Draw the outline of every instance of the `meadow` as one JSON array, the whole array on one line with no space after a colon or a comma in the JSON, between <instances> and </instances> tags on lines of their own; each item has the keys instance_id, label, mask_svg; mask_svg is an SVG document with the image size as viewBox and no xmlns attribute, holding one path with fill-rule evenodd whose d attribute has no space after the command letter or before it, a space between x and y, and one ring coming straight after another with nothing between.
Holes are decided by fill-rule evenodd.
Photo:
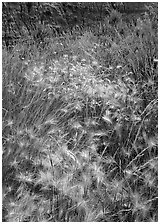
<instances>
[{"instance_id":1,"label":"meadow","mask_svg":"<svg viewBox=\"0 0 160 224\"><path fill-rule=\"evenodd\" d=\"M25 3L3 3L3 14L2 81L2 135L3 146L2 165L3 209L3 222L158 222L158 216L158 58L158 3L151 3L147 5L143 13L124 13L123 4L95 3L36 3L29 5ZM12 32L16 33L16 38L11 38ZM32 9L35 17L31 17ZM46 22L51 20L51 24ZM8 15L11 15L10 21Z\"/></svg>"}]
</instances>

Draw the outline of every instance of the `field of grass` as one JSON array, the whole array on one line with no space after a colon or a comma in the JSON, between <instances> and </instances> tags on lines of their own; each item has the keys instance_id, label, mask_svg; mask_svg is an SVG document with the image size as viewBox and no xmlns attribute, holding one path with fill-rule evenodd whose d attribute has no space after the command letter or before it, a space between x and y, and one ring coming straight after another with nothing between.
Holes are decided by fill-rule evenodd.
<instances>
[{"instance_id":1,"label":"field of grass","mask_svg":"<svg viewBox=\"0 0 160 224\"><path fill-rule=\"evenodd\" d=\"M149 12L131 22L122 19L122 15L114 10L109 16L89 27L83 27L77 26L60 36L46 37L43 43L37 44L36 40L27 38L19 40L10 50L3 46L3 122L3 153L2 160L3 210L3 221L10 222L147 222L158 222L158 85L158 72L157 53L158 49L157 20L157 12L150 6Z\"/></svg>"}]
</instances>

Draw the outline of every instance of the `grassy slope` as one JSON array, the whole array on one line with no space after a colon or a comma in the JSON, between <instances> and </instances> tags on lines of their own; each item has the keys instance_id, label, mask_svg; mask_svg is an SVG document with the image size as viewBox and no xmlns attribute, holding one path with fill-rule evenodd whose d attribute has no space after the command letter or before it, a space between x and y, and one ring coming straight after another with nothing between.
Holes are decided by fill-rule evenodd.
<instances>
[{"instance_id":1,"label":"grassy slope","mask_svg":"<svg viewBox=\"0 0 160 224\"><path fill-rule=\"evenodd\" d=\"M137 25L128 24L121 20L121 14L112 13L109 23L107 19L100 24L98 32L96 28L89 29L77 34L72 33L60 38L53 38L48 41L43 49L35 44L27 42L17 44L10 53L3 49L3 179L3 221L122 221L157 221L157 158L158 154L157 139L157 98L158 78L157 69L153 60L157 55L157 38L150 19L147 15L144 20L139 19ZM115 16L119 22L114 24Z\"/></svg>"}]
</instances>

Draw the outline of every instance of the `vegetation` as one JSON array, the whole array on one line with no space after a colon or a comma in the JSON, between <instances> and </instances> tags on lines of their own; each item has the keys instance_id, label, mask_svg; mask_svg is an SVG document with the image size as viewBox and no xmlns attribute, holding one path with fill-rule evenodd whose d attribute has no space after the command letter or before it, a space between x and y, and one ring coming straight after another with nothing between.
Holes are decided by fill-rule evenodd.
<instances>
[{"instance_id":1,"label":"vegetation","mask_svg":"<svg viewBox=\"0 0 160 224\"><path fill-rule=\"evenodd\" d=\"M157 93L158 87L157 54L158 49L157 14L158 3L151 3L135 6L142 11L129 12L130 3L32 3L3 3L3 115L3 181L3 221L14 222L125 222L158 221L158 97Z\"/></svg>"}]
</instances>

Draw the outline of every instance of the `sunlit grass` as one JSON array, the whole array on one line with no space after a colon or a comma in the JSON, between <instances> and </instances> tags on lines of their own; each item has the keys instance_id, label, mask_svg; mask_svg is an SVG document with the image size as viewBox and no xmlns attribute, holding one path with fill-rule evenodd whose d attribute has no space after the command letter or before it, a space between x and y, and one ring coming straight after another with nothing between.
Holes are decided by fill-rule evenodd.
<instances>
[{"instance_id":1,"label":"sunlit grass","mask_svg":"<svg viewBox=\"0 0 160 224\"><path fill-rule=\"evenodd\" d=\"M3 216L6 221L31 221L78 222L111 221L157 221L157 165L158 149L157 134L158 130L157 105L157 70L150 64L156 50L155 38L151 35L152 27L147 31L146 23L151 24L147 17L140 30L144 32L144 37L138 37L127 28L125 37L120 36L119 30L113 30L117 35L111 42L111 47L104 46L103 40L98 38L90 31L86 32L74 39L70 36L65 40L61 41L53 38L45 49L41 50L34 45L27 49L23 43L17 45L9 54L4 48L3 55L3 188ZM141 50L137 53L132 53L139 42ZM22 60L22 55L25 51L27 56ZM128 55L123 55L127 47ZM106 61L109 56L112 60ZM106 39L110 37L105 33Z\"/></svg>"}]
</instances>

